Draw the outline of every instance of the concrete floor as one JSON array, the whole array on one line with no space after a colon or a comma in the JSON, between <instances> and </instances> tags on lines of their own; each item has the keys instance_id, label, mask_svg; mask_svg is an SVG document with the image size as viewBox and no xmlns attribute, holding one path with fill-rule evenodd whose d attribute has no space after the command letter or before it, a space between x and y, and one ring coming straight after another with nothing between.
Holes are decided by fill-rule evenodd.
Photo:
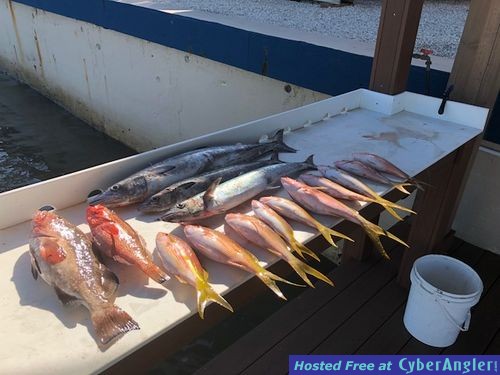
<instances>
[{"instance_id":1,"label":"concrete floor","mask_svg":"<svg viewBox=\"0 0 500 375\"><path fill-rule=\"evenodd\" d=\"M121 158L134 154L134 150L95 130L53 102L49 100L28 86L20 83L4 74L0 73L0 192L9 190Z\"/></svg>"}]
</instances>

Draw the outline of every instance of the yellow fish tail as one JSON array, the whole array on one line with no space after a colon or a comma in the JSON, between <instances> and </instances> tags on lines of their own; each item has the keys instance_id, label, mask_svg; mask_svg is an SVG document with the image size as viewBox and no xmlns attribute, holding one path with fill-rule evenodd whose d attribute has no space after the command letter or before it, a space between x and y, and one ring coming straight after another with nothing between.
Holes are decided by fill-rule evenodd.
<instances>
[{"instance_id":1,"label":"yellow fish tail","mask_svg":"<svg viewBox=\"0 0 500 375\"><path fill-rule=\"evenodd\" d=\"M409 183L397 183L393 185L393 187L402 192L408 195L412 194L407 190L406 191L406 186L410 186L413 184Z\"/></svg>"},{"instance_id":2,"label":"yellow fish tail","mask_svg":"<svg viewBox=\"0 0 500 375\"><path fill-rule=\"evenodd\" d=\"M334 236L345 239L349 241L354 242L354 240L347 236L341 233L331 229L325 226L320 223L317 223L316 227L321 234L332 246L337 247L338 247L335 242L334 242L332 237Z\"/></svg>"},{"instance_id":3,"label":"yellow fish tail","mask_svg":"<svg viewBox=\"0 0 500 375\"><path fill-rule=\"evenodd\" d=\"M378 225L374 224L363 218L361 218L360 222L365 231L376 247L384 258L390 259L381 242L380 239L381 236L385 236L392 239L397 242L407 247L409 247L407 244L396 236L380 227Z\"/></svg>"},{"instance_id":4,"label":"yellow fish tail","mask_svg":"<svg viewBox=\"0 0 500 375\"><path fill-rule=\"evenodd\" d=\"M303 262L297 258L294 257L287 261L295 271L309 286L314 288L314 286L309 279L307 275L311 275L324 282L332 286L334 286L333 282L326 276L317 270Z\"/></svg>"},{"instance_id":5,"label":"yellow fish tail","mask_svg":"<svg viewBox=\"0 0 500 375\"><path fill-rule=\"evenodd\" d=\"M304 259L306 259L304 255L305 254L306 254L318 261L320 261L319 257L310 249L296 240L294 237L290 242L290 247L295 251Z\"/></svg>"},{"instance_id":6,"label":"yellow fish tail","mask_svg":"<svg viewBox=\"0 0 500 375\"><path fill-rule=\"evenodd\" d=\"M287 300L286 298L277 285L275 281L279 281L295 286L304 287L304 285L293 283L274 274L262 268L262 270L255 275L270 288L278 297L282 299Z\"/></svg>"},{"instance_id":7,"label":"yellow fish tail","mask_svg":"<svg viewBox=\"0 0 500 375\"><path fill-rule=\"evenodd\" d=\"M209 283L205 281L200 281L197 286L197 302L198 312L201 319L204 319L204 311L209 302L212 301L222 306L232 312L234 312L232 307L223 297L213 290Z\"/></svg>"}]
</instances>

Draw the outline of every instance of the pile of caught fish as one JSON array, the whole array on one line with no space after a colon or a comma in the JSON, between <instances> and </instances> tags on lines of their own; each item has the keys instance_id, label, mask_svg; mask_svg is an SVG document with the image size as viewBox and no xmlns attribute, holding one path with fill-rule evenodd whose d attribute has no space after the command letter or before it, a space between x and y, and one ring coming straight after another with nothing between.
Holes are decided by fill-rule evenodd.
<instances>
[{"instance_id":1,"label":"pile of caught fish","mask_svg":"<svg viewBox=\"0 0 500 375\"><path fill-rule=\"evenodd\" d=\"M402 240L366 219L342 201L360 201L380 204L394 217L401 219L394 209L414 212L384 199L355 176L391 186L407 193L406 186L413 185L421 189L421 184L383 158L369 153L356 153L353 161L338 161L332 166L315 166L312 156L301 162L281 162L277 156L279 152L296 152L283 142L283 130L265 143L207 147L174 156L138 172L103 191L90 193L87 220L91 232L89 236L50 209L42 208L34 214L30 247L33 277L40 275L54 290L63 304L78 303L88 307L99 345L106 345L122 334L140 327L126 312L114 304L119 279L101 261L101 254L118 262L136 267L159 284L164 284L171 276L196 288L199 314L202 319L207 302L213 301L233 312L231 305L210 286L208 274L201 264L193 248L212 260L242 269L257 276L280 298L286 299L275 281L279 281L298 286L266 270L249 250L223 233L194 223L206 218L224 213L250 200L254 215L227 213L225 223L242 238L286 261L308 286L314 287L309 275L333 286L332 280L304 262L306 255L319 261L316 254L295 238L293 229L285 219L302 223L319 231L329 243L335 246L334 238L352 239L323 225L307 212L339 217L360 225L383 256L388 258L380 240L383 235L407 246ZM159 232L155 243L164 267L155 264L140 235L109 208L137 204L140 211L147 213L161 213L161 220L182 223L186 240L170 234ZM282 185L293 200L275 196L254 198L267 190L276 188ZM302 173L297 180L291 177L308 170L320 172ZM269 153L272 158L262 160Z\"/></svg>"}]
</instances>

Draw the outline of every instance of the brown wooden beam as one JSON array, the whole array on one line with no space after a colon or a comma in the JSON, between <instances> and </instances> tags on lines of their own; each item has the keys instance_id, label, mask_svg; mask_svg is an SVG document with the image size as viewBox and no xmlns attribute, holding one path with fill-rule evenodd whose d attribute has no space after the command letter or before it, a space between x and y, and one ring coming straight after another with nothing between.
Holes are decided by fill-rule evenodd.
<instances>
[{"instance_id":1,"label":"brown wooden beam","mask_svg":"<svg viewBox=\"0 0 500 375\"><path fill-rule=\"evenodd\" d=\"M449 84L454 84L455 87L450 99L493 109L500 88L500 0L471 0L469 12L449 80Z\"/></svg>"},{"instance_id":2,"label":"brown wooden beam","mask_svg":"<svg viewBox=\"0 0 500 375\"><path fill-rule=\"evenodd\" d=\"M370 89L376 91L389 94L397 94L405 91L411 63L422 8L424 0L383 0L381 14L374 58L372 68L370 85Z\"/></svg>"}]
</instances>

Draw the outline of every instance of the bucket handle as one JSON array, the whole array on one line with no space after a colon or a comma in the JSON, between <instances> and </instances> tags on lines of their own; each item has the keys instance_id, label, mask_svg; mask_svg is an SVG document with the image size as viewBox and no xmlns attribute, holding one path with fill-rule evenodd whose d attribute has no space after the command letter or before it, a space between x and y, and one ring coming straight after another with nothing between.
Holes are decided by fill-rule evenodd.
<instances>
[{"instance_id":1,"label":"bucket handle","mask_svg":"<svg viewBox=\"0 0 500 375\"><path fill-rule=\"evenodd\" d=\"M454 319L446 308L443 304L442 300L438 297L437 296L436 301L441 308L448 320L461 331L463 332L468 331L470 324L471 316L471 312L470 310L468 311L466 319L464 323L462 324L457 323L455 319Z\"/></svg>"}]
</instances>

